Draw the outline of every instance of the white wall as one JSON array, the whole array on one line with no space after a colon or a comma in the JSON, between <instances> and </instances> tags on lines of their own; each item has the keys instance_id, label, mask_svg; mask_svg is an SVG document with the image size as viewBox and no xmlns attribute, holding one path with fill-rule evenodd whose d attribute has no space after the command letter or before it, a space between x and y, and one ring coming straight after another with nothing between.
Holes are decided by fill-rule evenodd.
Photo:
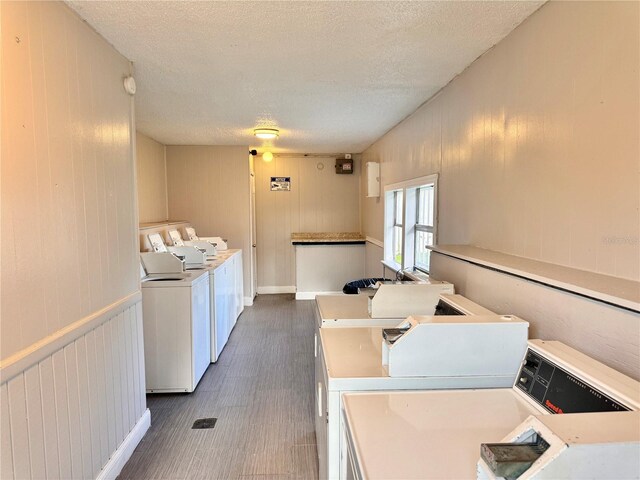
<instances>
[{"instance_id":1,"label":"white wall","mask_svg":"<svg viewBox=\"0 0 640 480\"><path fill-rule=\"evenodd\" d=\"M365 277L369 278L390 278L388 272L383 272L383 267L381 263L384 257L384 248L380 246L379 242L374 238L375 243L371 241L367 241L365 245Z\"/></svg>"},{"instance_id":2,"label":"white wall","mask_svg":"<svg viewBox=\"0 0 640 480\"><path fill-rule=\"evenodd\" d=\"M131 72L131 64L61 2L1 2L0 7L2 42L1 234L0 399L0 478L95 478L106 465L113 466L114 454L135 426L145 422L144 372L139 288L136 202L133 147L132 98L123 91L122 79Z\"/></svg>"},{"instance_id":3,"label":"white wall","mask_svg":"<svg viewBox=\"0 0 640 480\"><path fill-rule=\"evenodd\" d=\"M549 2L457 77L438 94L364 152L362 161L380 161L382 185L439 172L439 243L471 245L548 262L634 280L640 280L640 188L638 162L640 155L640 4L636 2ZM532 323L532 331L559 338L638 378L638 316L627 312L603 313L600 308L566 294L564 303L545 290L535 296L536 302L509 303L509 295L516 295L519 287L511 279L504 280L511 286L489 292L483 284L484 276L454 270L450 262L433 271L438 278L459 282L482 304L484 297L504 307L501 313L518 313ZM383 239L383 199L361 198L364 234ZM585 335L582 328L595 329L596 334ZM517 303L517 311L507 311Z\"/></svg>"},{"instance_id":4,"label":"white wall","mask_svg":"<svg viewBox=\"0 0 640 480\"><path fill-rule=\"evenodd\" d=\"M275 156L271 162L264 162L260 156L255 159L257 232L258 289L264 291L292 290L295 286L295 249L291 243L291 232L360 232L359 209L359 192L360 174L359 159L354 160L354 174L335 174L335 157L303 157ZM270 191L270 178L273 176L291 177L291 192ZM322 164L323 168L318 170L318 164Z\"/></svg>"},{"instance_id":5,"label":"white wall","mask_svg":"<svg viewBox=\"0 0 640 480\"><path fill-rule=\"evenodd\" d=\"M169 217L173 219L188 221L196 230L199 236L220 236L228 239L229 248L243 249L243 269L245 298L250 296L251 287L250 280L251 257L252 253L250 207L250 179L248 146L166 146Z\"/></svg>"},{"instance_id":6,"label":"white wall","mask_svg":"<svg viewBox=\"0 0 640 480\"><path fill-rule=\"evenodd\" d=\"M136 132L136 148L137 182L139 221L141 223L161 222L168 219L167 186L165 146L139 132Z\"/></svg>"}]
</instances>

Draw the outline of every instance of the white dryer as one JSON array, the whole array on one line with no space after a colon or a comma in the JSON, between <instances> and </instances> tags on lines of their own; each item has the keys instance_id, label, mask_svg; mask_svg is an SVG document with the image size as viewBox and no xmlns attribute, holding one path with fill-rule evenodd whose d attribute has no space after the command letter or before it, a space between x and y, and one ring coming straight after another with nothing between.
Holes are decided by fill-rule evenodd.
<instances>
[{"instance_id":1,"label":"white dryer","mask_svg":"<svg viewBox=\"0 0 640 480\"><path fill-rule=\"evenodd\" d=\"M343 395L341 461L341 479L422 479L523 478L639 478L640 471L640 383L559 342L530 340L520 371L512 388L478 390L350 393Z\"/></svg>"},{"instance_id":2,"label":"white dryer","mask_svg":"<svg viewBox=\"0 0 640 480\"><path fill-rule=\"evenodd\" d=\"M150 393L171 392L193 392L210 363L211 342L210 327L209 279L208 272L202 270L194 272L146 275L141 281L143 317L146 385L146 391Z\"/></svg>"}]
</instances>

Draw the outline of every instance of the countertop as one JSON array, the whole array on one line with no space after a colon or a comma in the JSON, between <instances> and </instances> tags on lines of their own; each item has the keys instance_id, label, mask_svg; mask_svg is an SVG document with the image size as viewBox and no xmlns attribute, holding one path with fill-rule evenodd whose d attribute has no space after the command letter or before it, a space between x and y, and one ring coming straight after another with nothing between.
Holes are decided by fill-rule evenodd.
<instances>
[{"instance_id":1,"label":"countertop","mask_svg":"<svg viewBox=\"0 0 640 480\"><path fill-rule=\"evenodd\" d=\"M316 245L320 244L324 245L329 244L364 244L366 241L366 237L358 232L314 232L310 233L291 233L291 240L293 245Z\"/></svg>"}]
</instances>

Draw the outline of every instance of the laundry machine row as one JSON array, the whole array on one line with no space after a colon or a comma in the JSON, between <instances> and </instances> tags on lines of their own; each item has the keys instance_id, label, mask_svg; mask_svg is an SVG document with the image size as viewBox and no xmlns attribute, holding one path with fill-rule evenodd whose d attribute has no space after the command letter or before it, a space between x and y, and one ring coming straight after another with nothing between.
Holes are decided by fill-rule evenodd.
<instances>
[{"instance_id":1,"label":"laundry machine row","mask_svg":"<svg viewBox=\"0 0 640 480\"><path fill-rule=\"evenodd\" d=\"M527 338L527 323L511 317L504 320L489 310L454 292L454 286L449 283L432 280L431 282L382 284L375 292L376 304L389 318L372 317L372 302L369 294L349 295L317 295L315 312L316 326L314 349L315 361L315 411L316 439L320 478L339 478L340 418L341 394L348 391L388 390L393 389L468 388L510 385L515 375L519 359ZM383 358L383 327L390 328L405 324L407 310L435 317L432 327L444 327L437 336L439 343L443 341L442 334L454 335L455 316L484 316L472 321L486 345L489 358L499 359L507 364L499 367L502 371L499 375L484 368L474 372L451 372L444 377L427 369L436 357L435 350L430 351L415 344L415 339L424 340L432 330L429 326L415 327L394 350L392 362L394 372L389 372L389 360ZM499 337L503 332L513 340L516 350L511 352L508 360L501 350ZM459 352L456 356L452 349L442 362L438 360L435 364L450 366L463 361ZM402 361L417 366L418 371L397 373ZM469 329L468 334L460 334L461 340L469 342L474 334ZM498 337L488 338L491 328ZM466 354L473 350L462 345Z\"/></svg>"},{"instance_id":2,"label":"laundry machine row","mask_svg":"<svg viewBox=\"0 0 640 480\"><path fill-rule=\"evenodd\" d=\"M244 307L242 289L242 250L216 250L215 246L207 242L191 245L181 242L180 233L172 230L169 234L174 245L167 247L159 234L148 235L154 252L141 252L143 275L141 282L143 301L143 319L145 344L146 388L148 392L192 392L209 364L217 361Z\"/></svg>"},{"instance_id":3,"label":"laundry machine row","mask_svg":"<svg viewBox=\"0 0 640 480\"><path fill-rule=\"evenodd\" d=\"M339 479L341 430L340 413L344 393L363 391L495 388L511 385L518 369L528 336L528 323L516 317L492 315L488 316L434 316L412 317L395 328L385 329L379 327L327 328L320 329L320 339L315 362L315 422L320 478Z\"/></svg>"}]
</instances>

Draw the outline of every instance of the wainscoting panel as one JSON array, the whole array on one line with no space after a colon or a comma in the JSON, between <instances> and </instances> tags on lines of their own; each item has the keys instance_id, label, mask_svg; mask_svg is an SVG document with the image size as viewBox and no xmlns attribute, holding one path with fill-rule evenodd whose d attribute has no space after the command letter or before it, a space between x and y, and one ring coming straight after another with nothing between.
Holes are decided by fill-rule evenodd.
<instances>
[{"instance_id":1,"label":"wainscoting panel","mask_svg":"<svg viewBox=\"0 0 640 480\"><path fill-rule=\"evenodd\" d=\"M139 301L114 311L112 317L83 333L65 346L4 381L0 386L1 459L1 479L96 478L121 447L125 439L144 415L146 408L144 373L141 303Z\"/></svg>"}]
</instances>

